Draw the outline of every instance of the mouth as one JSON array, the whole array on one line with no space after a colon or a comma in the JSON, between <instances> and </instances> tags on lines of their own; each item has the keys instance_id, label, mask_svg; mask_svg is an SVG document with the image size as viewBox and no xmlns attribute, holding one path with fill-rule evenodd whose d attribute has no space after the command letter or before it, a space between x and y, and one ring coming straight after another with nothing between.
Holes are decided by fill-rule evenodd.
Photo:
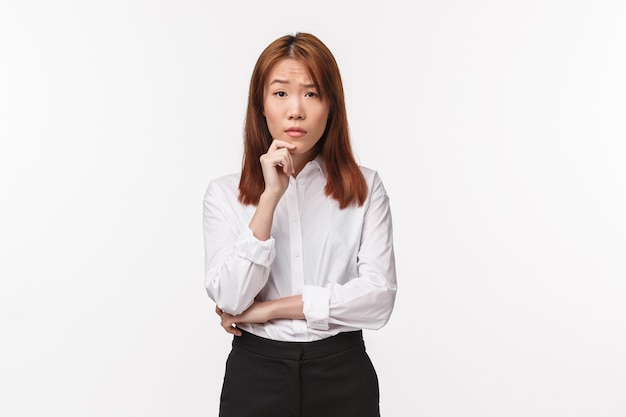
<instances>
[{"instance_id":1,"label":"mouth","mask_svg":"<svg viewBox=\"0 0 626 417\"><path fill-rule=\"evenodd\" d=\"M301 128L297 127L290 127L284 131L287 135L294 138L298 138L304 136L307 132L307 131Z\"/></svg>"}]
</instances>

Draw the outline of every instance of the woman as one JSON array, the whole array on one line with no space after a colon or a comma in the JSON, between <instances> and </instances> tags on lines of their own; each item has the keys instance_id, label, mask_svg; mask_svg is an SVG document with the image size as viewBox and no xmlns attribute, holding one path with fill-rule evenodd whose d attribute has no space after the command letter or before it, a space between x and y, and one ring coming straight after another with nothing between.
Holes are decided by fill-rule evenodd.
<instances>
[{"instance_id":1,"label":"woman","mask_svg":"<svg viewBox=\"0 0 626 417\"><path fill-rule=\"evenodd\" d=\"M320 40L311 34L299 33L278 38L261 53L252 74L244 133L244 153L241 173L229 175L213 180L207 188L204 200L205 284L209 296L215 303L222 327L233 336L232 349L227 361L220 403L220 417L268 416L379 417L378 379L364 347L362 329L378 329L386 324L395 305L396 283L391 216L388 197L376 171L357 165L351 149L342 84L338 67L332 54Z\"/></svg>"}]
</instances>

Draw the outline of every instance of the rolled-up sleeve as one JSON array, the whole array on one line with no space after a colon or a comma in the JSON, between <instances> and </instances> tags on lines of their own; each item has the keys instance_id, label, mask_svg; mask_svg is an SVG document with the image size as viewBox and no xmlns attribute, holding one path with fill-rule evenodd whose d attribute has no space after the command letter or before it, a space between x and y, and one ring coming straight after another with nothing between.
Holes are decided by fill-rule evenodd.
<instances>
[{"instance_id":1,"label":"rolled-up sleeve","mask_svg":"<svg viewBox=\"0 0 626 417\"><path fill-rule=\"evenodd\" d=\"M303 289L302 300L303 298L303 312L309 328L319 330L328 330L329 326L329 308L330 292L328 288L309 285L305 285Z\"/></svg>"}]
</instances>

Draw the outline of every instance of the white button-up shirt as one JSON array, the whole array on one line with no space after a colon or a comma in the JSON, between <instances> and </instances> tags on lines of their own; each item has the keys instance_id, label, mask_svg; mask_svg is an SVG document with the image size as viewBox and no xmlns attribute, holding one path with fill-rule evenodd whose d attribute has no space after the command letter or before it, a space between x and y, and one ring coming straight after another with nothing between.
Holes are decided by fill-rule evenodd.
<instances>
[{"instance_id":1,"label":"white button-up shirt","mask_svg":"<svg viewBox=\"0 0 626 417\"><path fill-rule=\"evenodd\" d=\"M361 207L353 205L341 210L337 201L325 195L324 190L327 179L322 161L319 157L306 165L296 178L290 177L289 185L275 210L270 240L262 241L255 238L248 226L256 207L238 202L239 174L228 175L211 181L205 193L203 215L205 250L205 284L209 297L225 312L236 315L246 310L255 300L264 301L302 294L305 320L278 319L261 324L238 324L240 328L262 337L285 341L312 341L328 337L343 331L353 331L359 329L377 329L386 324L393 309L396 292L396 274L393 244L392 221L388 197L377 171L361 167L369 189L367 199Z\"/></svg>"}]
</instances>

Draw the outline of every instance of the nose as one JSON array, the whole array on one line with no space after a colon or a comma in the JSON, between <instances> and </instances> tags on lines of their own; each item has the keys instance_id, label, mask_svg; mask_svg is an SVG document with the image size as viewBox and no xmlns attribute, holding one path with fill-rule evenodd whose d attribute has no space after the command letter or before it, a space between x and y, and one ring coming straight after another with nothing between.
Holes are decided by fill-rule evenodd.
<instances>
[{"instance_id":1,"label":"nose","mask_svg":"<svg viewBox=\"0 0 626 417\"><path fill-rule=\"evenodd\" d=\"M304 110L301 101L297 98L295 98L295 99L291 101L288 113L288 119L291 120L303 120L305 117Z\"/></svg>"}]
</instances>

